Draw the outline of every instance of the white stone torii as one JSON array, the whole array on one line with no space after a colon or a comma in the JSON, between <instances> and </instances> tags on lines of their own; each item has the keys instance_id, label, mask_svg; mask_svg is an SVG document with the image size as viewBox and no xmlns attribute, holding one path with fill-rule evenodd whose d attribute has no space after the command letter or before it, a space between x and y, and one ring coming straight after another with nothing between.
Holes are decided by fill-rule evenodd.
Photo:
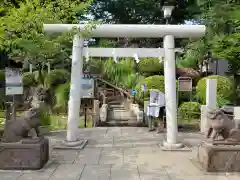
<instances>
[{"instance_id":1,"label":"white stone torii","mask_svg":"<svg viewBox=\"0 0 240 180\"><path fill-rule=\"evenodd\" d=\"M164 51L164 69L165 91L166 110L167 132L167 137L166 142L163 143L166 148L172 148L181 146L177 140L177 134L178 130L177 123L177 114L176 91L176 83L175 60L175 47L174 38L198 38L204 36L206 29L204 25L142 25L138 24L134 25L114 24L103 24L98 26L90 32L89 36L94 37L122 37L145 38L159 38L163 37ZM67 142L78 143L78 134L77 136L79 113L81 101L80 99L82 68L82 61L84 38L78 35L74 35L73 43L72 56L71 82L70 91L69 103L68 110L68 117ZM44 30L47 32L65 32L75 27L79 28L80 31L84 31L87 26L83 24L44 24Z\"/></svg>"}]
</instances>

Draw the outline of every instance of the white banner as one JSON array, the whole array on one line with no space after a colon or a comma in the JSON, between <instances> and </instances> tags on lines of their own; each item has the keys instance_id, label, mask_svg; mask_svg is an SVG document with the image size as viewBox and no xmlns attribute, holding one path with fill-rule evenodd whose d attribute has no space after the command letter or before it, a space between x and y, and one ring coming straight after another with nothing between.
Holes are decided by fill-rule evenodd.
<instances>
[{"instance_id":1,"label":"white banner","mask_svg":"<svg viewBox=\"0 0 240 180\"><path fill-rule=\"evenodd\" d=\"M159 112L161 107L165 106L165 94L157 90L150 90L150 100L147 111L147 115L150 116L157 117L159 116Z\"/></svg>"}]
</instances>

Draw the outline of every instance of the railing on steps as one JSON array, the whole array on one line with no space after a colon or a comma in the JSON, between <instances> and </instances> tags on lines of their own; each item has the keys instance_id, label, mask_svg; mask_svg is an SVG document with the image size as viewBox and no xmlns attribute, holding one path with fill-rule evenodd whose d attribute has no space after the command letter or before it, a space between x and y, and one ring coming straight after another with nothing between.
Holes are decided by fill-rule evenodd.
<instances>
[{"instance_id":1,"label":"railing on steps","mask_svg":"<svg viewBox=\"0 0 240 180\"><path fill-rule=\"evenodd\" d=\"M122 102L126 109L130 110L133 115L136 116L137 120L138 121L142 121L143 117L143 115L142 111L140 111L138 104L133 104L133 99L132 95L128 92L128 90L116 86L103 79L97 78L97 80L104 84L105 84L112 88L99 88L99 94L102 100L101 105L102 108L102 104L105 104L104 108L108 108L108 104L112 101L117 100L122 100ZM117 99L120 98L122 99ZM102 110L105 111L107 110Z\"/></svg>"},{"instance_id":2,"label":"railing on steps","mask_svg":"<svg viewBox=\"0 0 240 180\"><path fill-rule=\"evenodd\" d=\"M99 93L102 98L105 101L102 103L108 103L109 99L110 101L112 97L121 97L124 99L122 100L127 99L132 99L132 97L127 90L124 89L116 86L117 85L114 85L103 79L99 78L95 79L99 81L100 81L100 82L105 84L111 87L112 88L99 88Z\"/></svg>"}]
</instances>

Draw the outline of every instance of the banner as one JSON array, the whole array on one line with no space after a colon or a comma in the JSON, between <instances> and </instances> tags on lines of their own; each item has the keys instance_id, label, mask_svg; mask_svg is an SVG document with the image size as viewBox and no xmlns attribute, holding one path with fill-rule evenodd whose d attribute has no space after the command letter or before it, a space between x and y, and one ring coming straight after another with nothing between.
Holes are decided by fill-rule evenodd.
<instances>
[{"instance_id":1,"label":"banner","mask_svg":"<svg viewBox=\"0 0 240 180\"><path fill-rule=\"evenodd\" d=\"M158 117L159 115L160 107L166 106L165 105L165 94L157 90L152 90L154 89L150 90L150 100L147 110L147 115L149 116Z\"/></svg>"}]
</instances>

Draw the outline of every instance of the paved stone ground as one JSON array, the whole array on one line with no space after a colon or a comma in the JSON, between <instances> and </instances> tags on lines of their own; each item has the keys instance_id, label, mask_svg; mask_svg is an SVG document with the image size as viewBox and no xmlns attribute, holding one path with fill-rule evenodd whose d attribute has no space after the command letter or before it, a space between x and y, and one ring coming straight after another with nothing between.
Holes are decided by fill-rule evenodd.
<instances>
[{"instance_id":1,"label":"paved stone ground","mask_svg":"<svg viewBox=\"0 0 240 180\"><path fill-rule=\"evenodd\" d=\"M164 134L156 134L156 132L148 132L148 128L120 127L113 127L109 128L79 129L79 135L84 139L88 139L89 143L84 150L54 150L52 163L47 166L43 169L38 171L0 171L0 180L196 180L240 180L240 174L212 174L202 172L195 162L196 154L196 146L201 140L202 135L195 133L179 133L179 139L191 146L191 151L179 151L177 152L161 151L159 145L164 140ZM63 139L65 138L65 132L59 132L61 133L56 133L54 138Z\"/></svg>"}]
</instances>

